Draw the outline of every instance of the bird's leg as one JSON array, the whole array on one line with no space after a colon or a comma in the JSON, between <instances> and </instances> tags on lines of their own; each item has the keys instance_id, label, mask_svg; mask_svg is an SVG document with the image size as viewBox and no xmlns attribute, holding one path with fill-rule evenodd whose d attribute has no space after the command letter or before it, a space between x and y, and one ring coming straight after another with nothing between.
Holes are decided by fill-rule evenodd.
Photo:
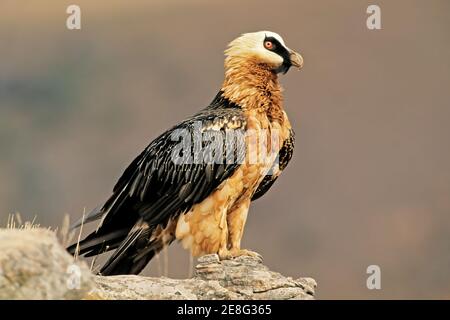
<instances>
[{"instance_id":1,"label":"bird's leg","mask_svg":"<svg viewBox=\"0 0 450 320\"><path fill-rule=\"evenodd\" d=\"M238 253L240 251L241 241L243 234L244 227L246 222L249 206L250 200L246 200L240 204L235 208L227 215L227 219L229 227L229 238L228 244L230 251L233 251L233 253Z\"/></svg>"},{"instance_id":2,"label":"bird's leg","mask_svg":"<svg viewBox=\"0 0 450 320\"><path fill-rule=\"evenodd\" d=\"M256 257L261 259L261 257L258 253L245 249L241 249L241 240L249 208L250 203L250 199L245 200L236 207L232 209L232 211L228 213L227 217L228 231L228 239L227 250L222 251L222 256L219 251L220 259L229 259L235 257L244 255L249 256Z\"/></svg>"},{"instance_id":3,"label":"bird's leg","mask_svg":"<svg viewBox=\"0 0 450 320\"><path fill-rule=\"evenodd\" d=\"M228 232L227 213L226 208L223 208L220 219L219 227L221 235L220 238L218 254L221 260L232 258L231 257L228 248L227 240L228 238Z\"/></svg>"}]
</instances>

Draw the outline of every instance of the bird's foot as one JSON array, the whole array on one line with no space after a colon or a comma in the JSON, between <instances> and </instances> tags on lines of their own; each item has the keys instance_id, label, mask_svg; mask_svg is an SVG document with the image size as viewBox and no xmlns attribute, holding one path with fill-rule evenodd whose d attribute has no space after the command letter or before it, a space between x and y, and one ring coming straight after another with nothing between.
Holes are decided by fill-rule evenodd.
<instances>
[{"instance_id":1,"label":"bird's foot","mask_svg":"<svg viewBox=\"0 0 450 320\"><path fill-rule=\"evenodd\" d=\"M235 258L241 256L247 256L259 259L261 261L263 260L262 256L258 253L250 250L244 249L234 248L230 248L232 249L221 250L220 249L218 254L220 259L223 260L227 260Z\"/></svg>"},{"instance_id":2,"label":"bird's foot","mask_svg":"<svg viewBox=\"0 0 450 320\"><path fill-rule=\"evenodd\" d=\"M244 249L233 248L229 251L231 251L231 255L234 257L245 256L256 258L262 261L263 260L262 256L258 253L250 250Z\"/></svg>"}]
</instances>

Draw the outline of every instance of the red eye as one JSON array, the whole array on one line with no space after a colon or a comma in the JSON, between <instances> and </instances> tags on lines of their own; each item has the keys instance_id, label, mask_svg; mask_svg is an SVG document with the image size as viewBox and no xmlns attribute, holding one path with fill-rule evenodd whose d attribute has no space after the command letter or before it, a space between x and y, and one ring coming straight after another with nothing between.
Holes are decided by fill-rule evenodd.
<instances>
[{"instance_id":1,"label":"red eye","mask_svg":"<svg viewBox=\"0 0 450 320\"><path fill-rule=\"evenodd\" d=\"M274 44L270 41L265 41L264 43L264 47L269 50L272 50L274 48Z\"/></svg>"}]
</instances>

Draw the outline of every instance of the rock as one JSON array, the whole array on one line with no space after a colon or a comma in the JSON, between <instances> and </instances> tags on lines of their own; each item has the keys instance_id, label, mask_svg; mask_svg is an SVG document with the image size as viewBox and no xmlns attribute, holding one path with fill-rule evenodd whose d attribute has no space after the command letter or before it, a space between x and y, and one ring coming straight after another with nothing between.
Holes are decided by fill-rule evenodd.
<instances>
[{"instance_id":1,"label":"rock","mask_svg":"<svg viewBox=\"0 0 450 320\"><path fill-rule=\"evenodd\" d=\"M94 277L85 263L75 263L73 259L59 243L54 232L44 229L0 229L0 299L81 299L95 287Z\"/></svg>"},{"instance_id":2,"label":"rock","mask_svg":"<svg viewBox=\"0 0 450 320\"><path fill-rule=\"evenodd\" d=\"M259 258L243 256L230 260L220 261L216 254L199 257L193 278L180 280L163 277L147 277L132 275L125 275L104 277L92 275L86 264L82 262L74 263L73 259L58 242L54 232L41 229L22 230L16 229L0 229L0 299L313 299L316 282L309 278L293 279L269 270Z\"/></svg>"},{"instance_id":3,"label":"rock","mask_svg":"<svg viewBox=\"0 0 450 320\"><path fill-rule=\"evenodd\" d=\"M102 299L236 299L313 299L316 283L313 279L305 278L294 280L272 271L262 264L261 259L243 256L230 260L220 261L216 253L199 258L195 271L194 279L176 280L163 277L155 278L127 275L103 277L98 275L95 280L99 286L91 293L93 298Z\"/></svg>"}]
</instances>

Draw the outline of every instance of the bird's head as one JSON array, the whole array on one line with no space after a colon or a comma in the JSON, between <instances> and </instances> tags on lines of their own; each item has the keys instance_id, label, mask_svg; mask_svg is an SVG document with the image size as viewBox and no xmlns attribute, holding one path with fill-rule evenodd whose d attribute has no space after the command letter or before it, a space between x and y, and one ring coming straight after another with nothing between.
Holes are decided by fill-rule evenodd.
<instances>
[{"instance_id":1,"label":"bird's head","mask_svg":"<svg viewBox=\"0 0 450 320\"><path fill-rule=\"evenodd\" d=\"M303 67L303 59L300 54L288 48L285 44L281 36L276 33L268 31L261 31L257 32L249 33L244 34L231 42L225 52L228 61L236 59L252 61L258 64L266 66L275 73L285 73L289 70L291 66L296 67L299 69Z\"/></svg>"}]
</instances>

